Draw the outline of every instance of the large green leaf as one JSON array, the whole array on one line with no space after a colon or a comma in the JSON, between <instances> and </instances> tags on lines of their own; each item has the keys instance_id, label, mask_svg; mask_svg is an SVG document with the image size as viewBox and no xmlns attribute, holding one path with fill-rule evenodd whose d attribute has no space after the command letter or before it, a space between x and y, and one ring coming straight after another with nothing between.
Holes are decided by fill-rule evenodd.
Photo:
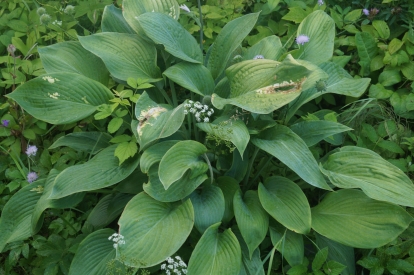
<instances>
[{"instance_id":1,"label":"large green leaf","mask_svg":"<svg viewBox=\"0 0 414 275\"><path fill-rule=\"evenodd\" d=\"M335 134L343 132L352 130L352 129L340 123L338 123L331 121L320 120L316 121L303 121L290 126L290 129L297 134L300 138L304 140L308 147L312 146L316 144L322 140Z\"/></svg>"},{"instance_id":2,"label":"large green leaf","mask_svg":"<svg viewBox=\"0 0 414 275\"><path fill-rule=\"evenodd\" d=\"M157 44L162 44L165 48L165 50L174 56L186 61L193 63L202 63L203 57L202 53L194 37L179 23L170 16L162 13L155 12L151 12L140 15L137 19L147 35L149 37Z\"/></svg>"},{"instance_id":3,"label":"large green leaf","mask_svg":"<svg viewBox=\"0 0 414 275\"><path fill-rule=\"evenodd\" d=\"M197 127L210 134L210 135L219 139L229 141L235 145L239 152L242 159L245 150L250 139L250 135L245 123L241 120L234 120L229 116L221 116L211 123L197 123Z\"/></svg>"},{"instance_id":4,"label":"large green leaf","mask_svg":"<svg viewBox=\"0 0 414 275\"><path fill-rule=\"evenodd\" d=\"M287 229L283 226L272 219L271 218L269 229L271 239L272 243L287 261L291 266L299 265L303 263L304 257L304 243L302 235L294 232Z\"/></svg>"},{"instance_id":5,"label":"large green leaf","mask_svg":"<svg viewBox=\"0 0 414 275\"><path fill-rule=\"evenodd\" d=\"M231 21L225 25L216 38L209 55L208 62L207 66L210 70L214 79L217 79L222 73L234 50L239 47L244 38L246 37L253 28L258 18L259 13L252 13L238 18Z\"/></svg>"},{"instance_id":6,"label":"large green leaf","mask_svg":"<svg viewBox=\"0 0 414 275\"><path fill-rule=\"evenodd\" d=\"M87 236L80 244L70 266L69 275L85 274L92 275L100 275L115 271L116 270L126 272L123 265L119 264L114 265L115 261L116 251L113 246L113 242L107 239L115 232L113 229L106 228L94 232Z\"/></svg>"},{"instance_id":7,"label":"large green leaf","mask_svg":"<svg viewBox=\"0 0 414 275\"><path fill-rule=\"evenodd\" d=\"M40 76L21 85L13 92L6 96L15 101L30 114L36 118L52 124L65 124L78 121L94 113L97 107L102 104L108 103L108 101L114 98L109 89L100 83L80 74L74 73L53 73Z\"/></svg>"},{"instance_id":8,"label":"large green leaf","mask_svg":"<svg viewBox=\"0 0 414 275\"><path fill-rule=\"evenodd\" d=\"M159 69L156 64L157 56L156 47L139 36L134 34L120 33L105 32L78 38L84 48L101 58L104 63L113 77L119 80L126 81L129 77L136 78L147 79L150 81L156 81L161 77Z\"/></svg>"},{"instance_id":9,"label":"large green leaf","mask_svg":"<svg viewBox=\"0 0 414 275\"><path fill-rule=\"evenodd\" d=\"M109 141L113 138L109 134L102 132L75 132L61 137L56 140L48 149L53 149L57 148L61 146L66 146L76 150L90 153L95 154L101 150L109 146L110 145Z\"/></svg>"},{"instance_id":10,"label":"large green leaf","mask_svg":"<svg viewBox=\"0 0 414 275\"><path fill-rule=\"evenodd\" d=\"M125 19L131 27L133 29L141 36L145 34L137 19L139 15L149 12L156 12L168 14L173 18L177 20L179 17L180 11L179 6L176 0L142 0L138 1L134 0L122 0L122 7L123 15Z\"/></svg>"},{"instance_id":11,"label":"large green leaf","mask_svg":"<svg viewBox=\"0 0 414 275\"><path fill-rule=\"evenodd\" d=\"M202 96L207 95L211 95L215 87L214 79L213 79L209 70L204 66L200 64L194 64L185 62L181 62L165 70L163 74L179 85L189 90Z\"/></svg>"},{"instance_id":12,"label":"large green leaf","mask_svg":"<svg viewBox=\"0 0 414 275\"><path fill-rule=\"evenodd\" d=\"M198 142L191 140L187 140L185 141L181 141L176 144L170 148L161 160L159 167L159 177L166 190L175 182L184 176L184 175L189 169L191 174L190 179L203 174L208 170L208 164L199 158L207 152L207 148L202 144Z\"/></svg>"},{"instance_id":13,"label":"large green leaf","mask_svg":"<svg viewBox=\"0 0 414 275\"><path fill-rule=\"evenodd\" d=\"M216 223L221 221L223 217L225 208L225 203L224 196L220 188L211 184L207 183L203 185L201 192L194 191L190 196L191 201L193 205L195 214L195 226L200 233L204 233L207 228Z\"/></svg>"},{"instance_id":14,"label":"large green leaf","mask_svg":"<svg viewBox=\"0 0 414 275\"><path fill-rule=\"evenodd\" d=\"M375 248L386 244L395 239L398 235L402 233L414 219L401 207L390 203L374 200L368 197L362 192L358 190L345 190L329 193L321 203L312 209L312 228L320 234L328 238L348 246L359 248Z\"/></svg>"},{"instance_id":15,"label":"large green leaf","mask_svg":"<svg viewBox=\"0 0 414 275\"><path fill-rule=\"evenodd\" d=\"M333 19L322 10L318 10L313 12L304 19L300 24L297 31L297 35L305 35L309 37L309 42L299 47L299 51L297 53L298 58L312 62L318 64L330 60L333 55L335 34L335 24Z\"/></svg>"},{"instance_id":16,"label":"large green leaf","mask_svg":"<svg viewBox=\"0 0 414 275\"><path fill-rule=\"evenodd\" d=\"M207 179L207 175L205 173L197 176L193 178L190 171L187 171L180 179L175 182L166 190L161 182L159 178L159 165L152 165L148 173L149 177L149 181L143 185L143 188L146 193L155 199L162 202L172 202L177 201L183 199L189 195L200 185ZM157 144L153 146L159 146Z\"/></svg>"},{"instance_id":17,"label":"large green leaf","mask_svg":"<svg viewBox=\"0 0 414 275\"><path fill-rule=\"evenodd\" d=\"M254 113L267 114L287 104L299 96L302 90L302 85L311 71L301 65L289 55L282 63L271 60L260 59L256 60L250 60L238 63L232 66L226 70L226 74L230 82L231 87L230 98L226 99L222 98L216 94L213 94L212 101L215 107L221 109L227 104L232 104Z\"/></svg>"},{"instance_id":18,"label":"large green leaf","mask_svg":"<svg viewBox=\"0 0 414 275\"><path fill-rule=\"evenodd\" d=\"M310 184L317 187L329 190L331 189L324 179L323 175L319 170L318 164L304 141L288 127L281 125L277 125L262 132L258 138L253 138L252 143L261 149L276 157L291 169L303 179Z\"/></svg>"},{"instance_id":19,"label":"large green leaf","mask_svg":"<svg viewBox=\"0 0 414 275\"><path fill-rule=\"evenodd\" d=\"M398 168L375 153L364 148L347 146L342 148L337 152L330 155L324 164L321 170L335 186L342 188L360 188L367 195L372 198L377 200L386 201L406 206L414 207L414 185L407 175Z\"/></svg>"},{"instance_id":20,"label":"large green leaf","mask_svg":"<svg viewBox=\"0 0 414 275\"><path fill-rule=\"evenodd\" d=\"M34 208L33 214L31 219L32 231L33 233L37 232L38 228L41 224L39 221L44 210L50 208L61 209L74 207L76 205L81 202L84 196L84 193L79 193L63 198L55 200L53 199L48 199L52 191L54 181L59 172L58 170L52 169L49 173L44 189L41 196L37 202Z\"/></svg>"},{"instance_id":21,"label":"large green leaf","mask_svg":"<svg viewBox=\"0 0 414 275\"><path fill-rule=\"evenodd\" d=\"M311 100L316 98L324 94L329 93L344 95L352 97L360 97L364 93L368 86L370 82L370 78L365 78L355 79L346 71L339 65L335 63L331 62L326 62L319 65L319 67L330 77L324 81L326 85L325 89L319 90L314 86L308 89L305 88L300 97L294 103L290 105L287 115L287 119L290 119L296 112L300 107Z\"/></svg>"},{"instance_id":22,"label":"large green leaf","mask_svg":"<svg viewBox=\"0 0 414 275\"><path fill-rule=\"evenodd\" d=\"M47 73L70 72L77 73L95 80L105 85L108 85L109 73L101 59L90 52L84 49L80 43L76 41L66 41L45 47L38 48L42 63Z\"/></svg>"},{"instance_id":23,"label":"large green leaf","mask_svg":"<svg viewBox=\"0 0 414 275\"><path fill-rule=\"evenodd\" d=\"M280 38L274 35L270 36L269 36L262 39L251 47L247 49L246 53L243 55L243 59L248 60L248 59L252 59L258 55L262 55L265 59L277 60L281 57L285 50L284 49L281 43Z\"/></svg>"},{"instance_id":24,"label":"large green leaf","mask_svg":"<svg viewBox=\"0 0 414 275\"><path fill-rule=\"evenodd\" d=\"M124 18L122 14L122 10L118 8L117 8L112 4L113 5L109 5L105 6L104 12L103 12L101 24L102 32L106 32L127 33L134 34L135 32L128 24Z\"/></svg>"},{"instance_id":25,"label":"large green leaf","mask_svg":"<svg viewBox=\"0 0 414 275\"><path fill-rule=\"evenodd\" d=\"M127 205L122 215L119 220L119 233L124 236L125 244L118 247L118 251L117 258L123 261L126 265L138 267L146 267L153 266L164 261L168 257L175 253L182 245L189 235L193 227L194 221L194 212L190 199L183 202L169 203L160 202L141 192L133 198Z\"/></svg>"},{"instance_id":26,"label":"large green leaf","mask_svg":"<svg viewBox=\"0 0 414 275\"><path fill-rule=\"evenodd\" d=\"M360 32L355 34L355 43L358 51L358 55L360 59L359 63L361 66L361 76L365 76L369 75L370 71L371 62L373 58L377 55L378 49L377 44L375 41L375 39L370 33L366 32Z\"/></svg>"},{"instance_id":27,"label":"large green leaf","mask_svg":"<svg viewBox=\"0 0 414 275\"><path fill-rule=\"evenodd\" d=\"M333 260L342 264L346 266L346 269L341 272L342 275L350 275L355 274L355 263L354 248L336 242L318 234L316 234L316 242L320 249L327 247L329 252L327 260Z\"/></svg>"},{"instance_id":28,"label":"large green leaf","mask_svg":"<svg viewBox=\"0 0 414 275\"><path fill-rule=\"evenodd\" d=\"M121 165L119 165L119 159L113 155L117 146L116 144L103 150L86 163L72 166L64 170L56 177L50 199L58 199L76 193L86 191L95 190L113 185L121 181L130 175L135 170L139 163L139 157L136 156L127 160Z\"/></svg>"},{"instance_id":29,"label":"large green leaf","mask_svg":"<svg viewBox=\"0 0 414 275\"><path fill-rule=\"evenodd\" d=\"M274 177L267 178L264 184L260 183L258 188L260 201L264 209L276 220L289 229L297 233L306 234L310 231L311 225L311 215L309 203L305 195L298 185L286 178L277 176L272 176Z\"/></svg>"},{"instance_id":30,"label":"large green leaf","mask_svg":"<svg viewBox=\"0 0 414 275\"><path fill-rule=\"evenodd\" d=\"M242 257L240 245L234 233L229 228L222 233L217 232L221 223L216 224L212 225L206 230L194 249L188 264L188 275L215 275L219 274L234 275L238 275L241 267L241 259Z\"/></svg>"},{"instance_id":31,"label":"large green leaf","mask_svg":"<svg viewBox=\"0 0 414 275\"><path fill-rule=\"evenodd\" d=\"M145 91L140 97L135 107L135 114L139 122L137 128L137 136L141 151L145 149L156 141L162 138L168 137L175 133L180 128L185 117L183 104L180 105L173 109L168 105L158 104L151 100L147 93Z\"/></svg>"},{"instance_id":32,"label":"large green leaf","mask_svg":"<svg viewBox=\"0 0 414 275\"><path fill-rule=\"evenodd\" d=\"M43 188L44 182L43 180L39 180L31 185L28 185L21 189L10 198L4 206L1 213L0 226L0 251L1 253L7 243L26 239L32 235L31 224L31 220L34 208L42 193L31 189L33 189L39 186Z\"/></svg>"},{"instance_id":33,"label":"large green leaf","mask_svg":"<svg viewBox=\"0 0 414 275\"><path fill-rule=\"evenodd\" d=\"M263 208L260 202L259 197L257 191L253 190L248 190L243 197L241 190L237 190L235 194L233 199L234 211L237 224L244 239L248 247L249 251L249 258L251 259L254 252L262 242L264 239L268 230L269 222L269 217L267 213Z\"/></svg>"},{"instance_id":34,"label":"large green leaf","mask_svg":"<svg viewBox=\"0 0 414 275\"><path fill-rule=\"evenodd\" d=\"M169 149L179 141L175 140L168 140L156 144L150 147L144 151L140 159L140 167L142 172L148 174L151 167L155 164L160 162L162 158Z\"/></svg>"}]
</instances>

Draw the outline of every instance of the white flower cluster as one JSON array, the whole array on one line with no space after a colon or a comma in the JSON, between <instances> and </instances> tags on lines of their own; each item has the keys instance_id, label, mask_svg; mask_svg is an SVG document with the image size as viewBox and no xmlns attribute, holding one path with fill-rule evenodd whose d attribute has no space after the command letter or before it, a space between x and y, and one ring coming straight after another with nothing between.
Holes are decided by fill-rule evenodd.
<instances>
[{"instance_id":1,"label":"white flower cluster","mask_svg":"<svg viewBox=\"0 0 414 275\"><path fill-rule=\"evenodd\" d=\"M192 113L198 122L208 122L210 121L209 117L210 118L214 112L214 110L207 105L204 105L197 101L195 102L191 100L188 101L188 102L184 104L185 109L184 112L185 114Z\"/></svg>"},{"instance_id":2,"label":"white flower cluster","mask_svg":"<svg viewBox=\"0 0 414 275\"><path fill-rule=\"evenodd\" d=\"M163 263L161 266L161 270L165 270L166 275L176 274L177 275L187 274L187 266L183 260L178 256L173 257L175 258L169 257L166 259L166 263Z\"/></svg>"},{"instance_id":3,"label":"white flower cluster","mask_svg":"<svg viewBox=\"0 0 414 275\"><path fill-rule=\"evenodd\" d=\"M112 241L114 242L113 246L116 250L118 246L118 245L122 245L125 244L124 236L120 235L122 234L115 233L109 237L108 240Z\"/></svg>"}]
</instances>

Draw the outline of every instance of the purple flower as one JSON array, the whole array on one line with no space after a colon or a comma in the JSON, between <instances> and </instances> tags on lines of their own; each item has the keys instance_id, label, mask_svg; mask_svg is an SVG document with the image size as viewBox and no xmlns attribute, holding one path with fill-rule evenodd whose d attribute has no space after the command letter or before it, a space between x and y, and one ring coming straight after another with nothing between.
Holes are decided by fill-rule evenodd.
<instances>
[{"instance_id":1,"label":"purple flower","mask_svg":"<svg viewBox=\"0 0 414 275\"><path fill-rule=\"evenodd\" d=\"M26 153L26 155L30 157L31 156L35 156L37 152L38 148L34 145L30 146L28 146L28 147L25 153Z\"/></svg>"},{"instance_id":2,"label":"purple flower","mask_svg":"<svg viewBox=\"0 0 414 275\"><path fill-rule=\"evenodd\" d=\"M1 125L5 127L8 127L10 120L5 120L7 119L1 121Z\"/></svg>"},{"instance_id":3,"label":"purple flower","mask_svg":"<svg viewBox=\"0 0 414 275\"><path fill-rule=\"evenodd\" d=\"M369 10L367 9L363 9L362 11L367 17L369 14Z\"/></svg>"},{"instance_id":4,"label":"purple flower","mask_svg":"<svg viewBox=\"0 0 414 275\"><path fill-rule=\"evenodd\" d=\"M36 172L29 172L27 176L27 180L30 184L31 183L37 180L38 178L38 176Z\"/></svg>"},{"instance_id":5,"label":"purple flower","mask_svg":"<svg viewBox=\"0 0 414 275\"><path fill-rule=\"evenodd\" d=\"M296 39L296 43L300 45L303 45L311 40L310 39L308 36L304 35L299 35Z\"/></svg>"},{"instance_id":6,"label":"purple flower","mask_svg":"<svg viewBox=\"0 0 414 275\"><path fill-rule=\"evenodd\" d=\"M260 59L264 59L264 56L262 55L256 55L253 59L253 60Z\"/></svg>"},{"instance_id":7,"label":"purple flower","mask_svg":"<svg viewBox=\"0 0 414 275\"><path fill-rule=\"evenodd\" d=\"M325 3L324 2L323 0L318 0L318 5L321 6Z\"/></svg>"}]
</instances>

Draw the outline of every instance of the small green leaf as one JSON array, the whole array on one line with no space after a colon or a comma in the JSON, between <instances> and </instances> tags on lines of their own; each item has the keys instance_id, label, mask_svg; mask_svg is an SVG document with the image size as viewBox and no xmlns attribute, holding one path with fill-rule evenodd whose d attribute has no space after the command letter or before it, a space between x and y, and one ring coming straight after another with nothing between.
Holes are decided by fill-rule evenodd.
<instances>
[{"instance_id":1,"label":"small green leaf","mask_svg":"<svg viewBox=\"0 0 414 275\"><path fill-rule=\"evenodd\" d=\"M390 30L386 22L381 20L374 20L372 23L372 24L377 31L381 38L386 39L388 39L390 35Z\"/></svg>"},{"instance_id":2,"label":"small green leaf","mask_svg":"<svg viewBox=\"0 0 414 275\"><path fill-rule=\"evenodd\" d=\"M374 37L369 33L366 32L356 33L355 37L358 54L360 58L359 64L361 65L362 69L362 75L369 75L370 71L370 67L373 59L377 54L378 52L378 48Z\"/></svg>"},{"instance_id":3,"label":"small green leaf","mask_svg":"<svg viewBox=\"0 0 414 275\"><path fill-rule=\"evenodd\" d=\"M270 222L269 230L272 243L276 248L283 256L291 266L294 266L302 264L304 260L304 243L302 235L294 232L287 229L283 226L275 221L276 220L271 219Z\"/></svg>"},{"instance_id":4,"label":"small green leaf","mask_svg":"<svg viewBox=\"0 0 414 275\"><path fill-rule=\"evenodd\" d=\"M320 270L327 259L328 255L328 247L325 247L317 252L314 259L312 263L312 269L313 271Z\"/></svg>"},{"instance_id":5,"label":"small green leaf","mask_svg":"<svg viewBox=\"0 0 414 275\"><path fill-rule=\"evenodd\" d=\"M125 162L125 160L132 157L136 154L138 150L137 145L135 141L131 141L129 142L125 142L119 143L116 149L115 150L114 154L119 160L119 165L120 165Z\"/></svg>"},{"instance_id":6,"label":"small green leaf","mask_svg":"<svg viewBox=\"0 0 414 275\"><path fill-rule=\"evenodd\" d=\"M123 119L119 117L112 118L108 125L108 132L111 133L115 133L121 127L123 123Z\"/></svg>"},{"instance_id":7,"label":"small green leaf","mask_svg":"<svg viewBox=\"0 0 414 275\"><path fill-rule=\"evenodd\" d=\"M387 70L380 73L378 80L384 87L391 86L400 82L401 80L400 70Z\"/></svg>"},{"instance_id":8,"label":"small green leaf","mask_svg":"<svg viewBox=\"0 0 414 275\"><path fill-rule=\"evenodd\" d=\"M207 152L207 148L202 144L198 142L191 140L181 141L176 144L170 148L161 160L159 167L159 174L160 180L164 186L165 189L168 189L173 183L181 178L188 169L191 174L190 179L200 175L205 173L208 169L208 165L200 159L201 155L205 154Z\"/></svg>"}]
</instances>

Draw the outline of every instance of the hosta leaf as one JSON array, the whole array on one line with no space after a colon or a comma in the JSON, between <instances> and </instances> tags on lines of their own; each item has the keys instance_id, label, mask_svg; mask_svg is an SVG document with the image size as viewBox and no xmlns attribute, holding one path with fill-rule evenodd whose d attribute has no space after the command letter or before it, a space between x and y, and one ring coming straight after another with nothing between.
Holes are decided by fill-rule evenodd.
<instances>
[{"instance_id":1,"label":"hosta leaf","mask_svg":"<svg viewBox=\"0 0 414 275\"><path fill-rule=\"evenodd\" d=\"M346 266L346 269L341 272L341 274L346 275L355 274L355 265L354 248L336 242L318 234L316 234L316 242L320 249L321 248L328 247L329 251L328 260L333 260L342 264Z\"/></svg>"},{"instance_id":2,"label":"hosta leaf","mask_svg":"<svg viewBox=\"0 0 414 275\"><path fill-rule=\"evenodd\" d=\"M235 192L240 189L239 185L236 179L233 178L228 176L222 176L217 178L217 183L218 187L222 190L224 196L225 202L225 209L224 214L222 220L225 224L229 222L234 216L233 200Z\"/></svg>"},{"instance_id":3,"label":"hosta leaf","mask_svg":"<svg viewBox=\"0 0 414 275\"><path fill-rule=\"evenodd\" d=\"M109 73L101 59L82 47L80 43L76 41L67 41L44 47L38 48L42 63L47 73L72 72L85 76L106 85L108 84L109 77Z\"/></svg>"},{"instance_id":4,"label":"hosta leaf","mask_svg":"<svg viewBox=\"0 0 414 275\"><path fill-rule=\"evenodd\" d=\"M136 32L130 27L125 19L122 14L122 10L118 8L117 8L112 4L113 5L109 5L105 6L104 11L102 15L102 19L101 24L102 32L128 33L133 34ZM124 1L125 2L123 3L128 2L130 1Z\"/></svg>"},{"instance_id":5,"label":"hosta leaf","mask_svg":"<svg viewBox=\"0 0 414 275\"><path fill-rule=\"evenodd\" d=\"M180 105L173 109L168 105L160 105L151 100L145 91L140 97L135 107L135 113L139 121L137 129L137 136L140 147L140 151L144 150L153 143L158 140L172 135L180 128L185 117L183 104Z\"/></svg>"},{"instance_id":6,"label":"hosta leaf","mask_svg":"<svg viewBox=\"0 0 414 275\"><path fill-rule=\"evenodd\" d=\"M148 174L151 167L155 164L160 162L162 158L169 149L179 141L173 140L167 140L169 141L164 141L156 144L152 146L145 150L140 159L140 163L141 171Z\"/></svg>"},{"instance_id":7,"label":"hosta leaf","mask_svg":"<svg viewBox=\"0 0 414 275\"><path fill-rule=\"evenodd\" d=\"M331 154L321 169L321 170L329 179L333 184L341 188L360 188L365 194L374 199L379 200L386 201L406 206L414 207L414 185L405 173L378 155L363 148L346 146L338 152Z\"/></svg>"},{"instance_id":8,"label":"hosta leaf","mask_svg":"<svg viewBox=\"0 0 414 275\"><path fill-rule=\"evenodd\" d=\"M250 139L250 135L248 130L244 122L240 120L233 120L228 116L222 116L217 119L211 123L198 123L196 124L200 129L209 134L221 140L224 140L232 142L235 145L239 152L241 157L243 157L244 152Z\"/></svg>"},{"instance_id":9,"label":"hosta leaf","mask_svg":"<svg viewBox=\"0 0 414 275\"><path fill-rule=\"evenodd\" d=\"M207 174L202 174L197 176L191 179L191 172L187 172L180 179L175 182L166 190L160 180L158 172L160 167L157 165L152 165L148 172L149 177L149 181L143 185L143 188L146 193L155 199L162 202L172 202L180 200L185 198L190 195L193 191L207 179Z\"/></svg>"},{"instance_id":10,"label":"hosta leaf","mask_svg":"<svg viewBox=\"0 0 414 275\"><path fill-rule=\"evenodd\" d=\"M285 51L281 43L280 38L274 35L272 35L264 38L255 44L251 47L247 49L246 53L242 56L246 60L253 59L254 57L258 55L262 55L265 59L278 60L284 52Z\"/></svg>"},{"instance_id":11,"label":"hosta leaf","mask_svg":"<svg viewBox=\"0 0 414 275\"><path fill-rule=\"evenodd\" d=\"M335 134L343 132L352 130L352 129L342 124L331 121L320 120L318 121L303 121L290 126L290 129L294 132L301 138L302 138L309 147L316 144L322 140Z\"/></svg>"},{"instance_id":12,"label":"hosta leaf","mask_svg":"<svg viewBox=\"0 0 414 275\"><path fill-rule=\"evenodd\" d=\"M145 34L136 17L142 14L149 12L157 12L159 13L170 14L176 21L179 17L180 11L179 6L176 0L143 0L139 1L133 0L122 0L123 15L125 19L134 31L141 35Z\"/></svg>"},{"instance_id":13,"label":"hosta leaf","mask_svg":"<svg viewBox=\"0 0 414 275\"><path fill-rule=\"evenodd\" d=\"M31 220L34 208L41 195L41 193L31 190L39 186L43 187L45 181L39 180L30 185L28 185L21 189L10 198L4 206L1 213L0 226L0 251L1 253L7 243L23 240L31 236L32 235L31 224Z\"/></svg>"},{"instance_id":14,"label":"hosta leaf","mask_svg":"<svg viewBox=\"0 0 414 275\"><path fill-rule=\"evenodd\" d=\"M384 245L393 240L407 228L410 223L414 220L407 212L399 206L390 203L374 200L366 196L363 192L356 190L345 190L347 189L329 193L321 203L312 209L312 228L320 234L328 238L348 246L360 248L375 248Z\"/></svg>"},{"instance_id":15,"label":"hosta leaf","mask_svg":"<svg viewBox=\"0 0 414 275\"><path fill-rule=\"evenodd\" d=\"M56 140L48 149L53 149L57 148L61 146L66 146L71 148L75 150L82 151L94 154L107 147L111 144L109 142L112 138L110 135L103 132L75 132L61 137Z\"/></svg>"},{"instance_id":16,"label":"hosta leaf","mask_svg":"<svg viewBox=\"0 0 414 275\"><path fill-rule=\"evenodd\" d=\"M299 265L303 263L304 257L304 244L302 235L289 230L272 219L271 218L270 223L269 230L272 243L276 248L283 256L291 266Z\"/></svg>"},{"instance_id":17,"label":"hosta leaf","mask_svg":"<svg viewBox=\"0 0 414 275\"><path fill-rule=\"evenodd\" d=\"M225 25L216 38L214 43L211 49L208 60L207 68L209 68L214 79L217 79L222 73L234 50L239 47L244 38L246 37L253 28L258 18L259 13L252 13L238 18L231 21Z\"/></svg>"},{"instance_id":18,"label":"hosta leaf","mask_svg":"<svg viewBox=\"0 0 414 275\"><path fill-rule=\"evenodd\" d=\"M315 86L308 89L304 89L300 97L294 103L289 106L287 117L289 119L293 116L300 107L311 100L316 98L326 93L331 93L349 96L352 97L360 97L364 93L368 86L370 82L370 78L365 78L355 79L351 76L341 67L339 65L332 62L326 62L319 65L319 67L330 77L324 81L326 85L325 89L318 91Z\"/></svg>"},{"instance_id":19,"label":"hosta leaf","mask_svg":"<svg viewBox=\"0 0 414 275\"><path fill-rule=\"evenodd\" d=\"M299 58L305 60L318 64L330 60L333 54L334 47L335 31L335 24L333 19L327 14L323 10L318 10L313 12L304 19L300 24L297 31L297 35L307 35L309 38L309 42L304 44L299 47L299 50L296 55L301 57Z\"/></svg>"},{"instance_id":20,"label":"hosta leaf","mask_svg":"<svg viewBox=\"0 0 414 275\"><path fill-rule=\"evenodd\" d=\"M238 240L241 247L242 255L242 262L241 269L239 275L265 275L260 255L260 248L257 248L253 253L251 257L250 258L250 253L248 247L243 238L241 234L238 229L233 227L234 233Z\"/></svg>"},{"instance_id":21,"label":"hosta leaf","mask_svg":"<svg viewBox=\"0 0 414 275\"><path fill-rule=\"evenodd\" d=\"M207 228L216 223L222 220L225 208L225 203L224 196L220 188L216 186L207 183L203 185L203 189L199 192L195 191L189 196L193 205L195 214L195 226L200 233L203 233Z\"/></svg>"},{"instance_id":22,"label":"hosta leaf","mask_svg":"<svg viewBox=\"0 0 414 275\"><path fill-rule=\"evenodd\" d=\"M251 259L253 254L257 247L261 244L265 237L268 230L269 222L269 217L267 213L263 208L260 202L259 197L257 191L252 190L248 190L243 197L241 190L237 190L235 194L233 199L234 211L237 224L244 239L248 247L249 251L249 259Z\"/></svg>"},{"instance_id":23,"label":"hosta leaf","mask_svg":"<svg viewBox=\"0 0 414 275\"><path fill-rule=\"evenodd\" d=\"M164 261L168 257L175 253L182 245L189 235L193 227L194 221L194 212L190 199L183 202L169 203L160 202L141 192L133 198L127 205L119 220L119 234L124 235L125 244L120 246L116 257L127 265L137 267L146 267L153 266Z\"/></svg>"},{"instance_id":24,"label":"hosta leaf","mask_svg":"<svg viewBox=\"0 0 414 275\"><path fill-rule=\"evenodd\" d=\"M190 179L205 173L208 169L208 165L204 161L200 159L201 155L205 154L207 152L207 148L202 144L198 142L191 140L181 141L176 144L170 148L161 160L159 167L159 177L165 189L169 188L171 184L183 177L186 171L190 170Z\"/></svg>"},{"instance_id":25,"label":"hosta leaf","mask_svg":"<svg viewBox=\"0 0 414 275\"><path fill-rule=\"evenodd\" d=\"M101 58L104 63L113 77L119 80L125 81L131 77L137 79L137 78L146 79L150 81L156 81L161 77L159 69L156 64L157 54L156 49L153 45L137 35L133 34L105 32L82 37L79 36L79 40L84 48Z\"/></svg>"},{"instance_id":26,"label":"hosta leaf","mask_svg":"<svg viewBox=\"0 0 414 275\"><path fill-rule=\"evenodd\" d=\"M189 90L202 96L207 95L211 95L215 87L214 79L213 79L209 70L204 66L200 64L195 64L184 62L182 62L168 68L163 74L179 85Z\"/></svg>"},{"instance_id":27,"label":"hosta leaf","mask_svg":"<svg viewBox=\"0 0 414 275\"><path fill-rule=\"evenodd\" d=\"M370 68L372 60L377 54L378 50L377 44L375 41L375 39L370 33L366 32L360 32L355 35L356 45L358 51L358 55L360 58L359 64L361 65L361 74L364 76L369 75L370 71Z\"/></svg>"},{"instance_id":28,"label":"hosta leaf","mask_svg":"<svg viewBox=\"0 0 414 275\"><path fill-rule=\"evenodd\" d=\"M264 184L260 183L258 188L260 201L264 209L276 220L289 229L297 233L306 234L310 231L311 225L311 220L310 207L307 198L301 189L293 182L286 178L275 176L273 177L267 178Z\"/></svg>"},{"instance_id":29,"label":"hosta leaf","mask_svg":"<svg viewBox=\"0 0 414 275\"><path fill-rule=\"evenodd\" d=\"M6 96L15 101L30 114L36 118L52 124L66 124L78 121L94 113L99 105L107 103L113 96L109 89L100 83L82 75L74 73L51 73L51 74L40 76L21 85L13 92Z\"/></svg>"},{"instance_id":30,"label":"hosta leaf","mask_svg":"<svg viewBox=\"0 0 414 275\"><path fill-rule=\"evenodd\" d=\"M230 229L225 230L222 234L217 231L221 223L219 223L212 225L206 230L194 249L188 264L188 275L200 275L198 274L209 275L223 274L230 275L238 275L241 267L241 250L240 245L236 237Z\"/></svg>"},{"instance_id":31,"label":"hosta leaf","mask_svg":"<svg viewBox=\"0 0 414 275\"><path fill-rule=\"evenodd\" d=\"M50 199L58 199L76 193L86 191L95 190L113 185L124 179L132 173L138 165L139 161L139 157L137 156L126 161L120 166L119 163L118 158L113 155L117 146L116 144L103 150L86 163L75 165L65 169L56 177Z\"/></svg>"},{"instance_id":32,"label":"hosta leaf","mask_svg":"<svg viewBox=\"0 0 414 275\"><path fill-rule=\"evenodd\" d=\"M156 12L150 12L141 15L136 18L139 22L140 26L144 29L145 33L157 44L162 44L165 48L165 50L174 56L186 61L193 63L202 63L203 55L194 37L179 23L170 16Z\"/></svg>"},{"instance_id":33,"label":"hosta leaf","mask_svg":"<svg viewBox=\"0 0 414 275\"><path fill-rule=\"evenodd\" d=\"M42 224L39 221L43 212L49 208L59 209L70 208L76 206L80 202L81 202L84 196L84 193L79 193L63 198L55 200L53 199L48 199L52 191L54 181L59 172L58 170L52 169L49 173L48 177L44 186L44 189L41 196L34 207L33 214L31 218L32 231L33 233L37 232L38 228L36 228Z\"/></svg>"},{"instance_id":34,"label":"hosta leaf","mask_svg":"<svg viewBox=\"0 0 414 275\"><path fill-rule=\"evenodd\" d=\"M252 143L261 149L276 157L291 169L303 179L310 184L317 187L328 190L331 190L320 171L316 161L305 142L291 130L287 127L282 125L277 125L262 132L258 138L253 138Z\"/></svg>"},{"instance_id":35,"label":"hosta leaf","mask_svg":"<svg viewBox=\"0 0 414 275\"><path fill-rule=\"evenodd\" d=\"M112 229L106 228L94 232L87 236L80 244L70 266L69 275L83 274L94 275L98 275L105 274L110 271L110 264L114 259L116 255L116 251L113 246L113 242L107 240L115 231ZM126 272L125 267L120 263L115 266L120 271Z\"/></svg>"}]
</instances>

